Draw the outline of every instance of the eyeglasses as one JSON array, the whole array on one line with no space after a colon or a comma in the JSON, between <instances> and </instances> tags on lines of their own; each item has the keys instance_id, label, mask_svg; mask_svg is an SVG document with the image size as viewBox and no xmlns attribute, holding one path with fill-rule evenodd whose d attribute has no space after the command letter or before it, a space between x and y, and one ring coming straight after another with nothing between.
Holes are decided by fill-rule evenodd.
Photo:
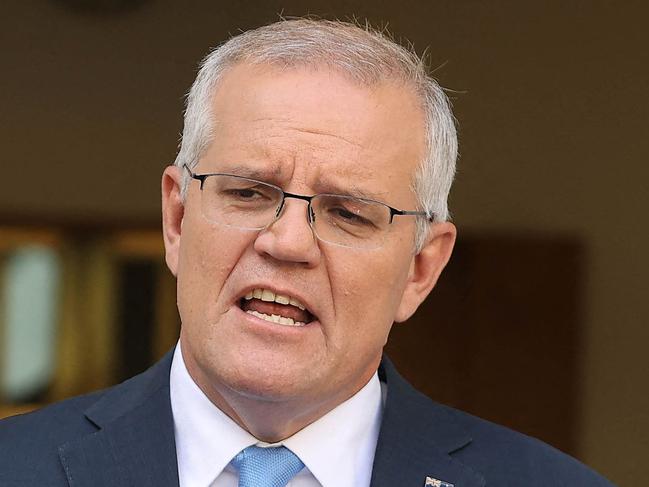
<instances>
[{"instance_id":1,"label":"eyeglasses","mask_svg":"<svg viewBox=\"0 0 649 487\"><path fill-rule=\"evenodd\" d=\"M206 219L214 223L244 230L258 231L267 228L281 216L286 198L292 198L308 202L307 219L315 235L321 240L329 243L346 247L364 249L375 249L381 247L395 216L427 216L426 212L399 210L380 202L363 198L332 194L319 194L308 196L289 193L274 185L246 177L223 173L195 174L185 163L184 167L193 179L200 181L202 213ZM433 216L427 217L432 222Z\"/></svg>"}]
</instances>

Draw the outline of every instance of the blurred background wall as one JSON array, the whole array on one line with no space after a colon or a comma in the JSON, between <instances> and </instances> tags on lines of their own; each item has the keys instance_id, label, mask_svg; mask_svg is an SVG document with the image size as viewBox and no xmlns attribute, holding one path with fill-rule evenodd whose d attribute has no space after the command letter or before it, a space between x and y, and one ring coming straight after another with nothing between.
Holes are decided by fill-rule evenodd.
<instances>
[{"instance_id":1,"label":"blurred background wall","mask_svg":"<svg viewBox=\"0 0 649 487\"><path fill-rule=\"evenodd\" d=\"M159 181L162 168L173 161L182 125L183 96L193 80L199 59L230 35L289 15L315 14L329 18L365 18L412 42L420 53L427 47L436 78L450 91L459 125L461 160L450 206L461 237L478 249L485 238L571 242L566 248L578 249L579 266L564 264L557 253L544 253L559 290L579 272L579 283L569 287L578 315L578 339L572 350L575 379L570 387L575 400L575 454L621 485L641 485L649 475L649 359L646 352L649 341L649 231L648 136L649 40L646 29L649 7L642 1L440 1L259 1L222 2L155 0L29 0L1 5L1 131L0 236L7 256L6 277L24 256L11 253L25 242L45 243L73 262L76 270L65 273L66 298L62 300L45 284L44 310L59 302L60 354L78 353L62 374L97 363L110 364L110 374L97 365L92 386L102 386L125 374L111 352L130 345L106 332L106 323L119 321L120 309L101 289L124 278L131 287L155 294L165 328L141 338L154 341L158 351L174 341L173 291L162 266L138 264L138 255L159 263ZM532 290L540 267L517 260L516 280ZM50 276L62 272L46 253L35 258ZM487 293L502 270L493 264L492 274L477 281ZM86 321L80 308L104 309L107 317ZM28 283L17 283L4 300L23 294ZM106 254L123 264L116 273L106 267ZM78 355L93 342L101 354ZM551 317L555 310L536 308L528 312ZM21 340L6 332L0 343ZM38 268L29 275L42 284ZM5 312L5 322L22 311ZM512 303L501 303L505 314ZM123 337L135 332L125 327Z\"/></svg>"}]
</instances>

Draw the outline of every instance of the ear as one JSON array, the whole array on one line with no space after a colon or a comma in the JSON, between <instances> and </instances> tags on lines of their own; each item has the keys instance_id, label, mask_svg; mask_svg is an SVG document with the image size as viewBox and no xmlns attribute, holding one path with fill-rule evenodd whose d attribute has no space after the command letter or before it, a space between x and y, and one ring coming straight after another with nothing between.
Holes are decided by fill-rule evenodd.
<instances>
[{"instance_id":1,"label":"ear","mask_svg":"<svg viewBox=\"0 0 649 487\"><path fill-rule=\"evenodd\" d=\"M441 273L451 256L457 233L455 226L449 222L440 222L431 225L426 243L421 251L412 258L408 277L400 305L397 310L395 317L395 322L402 322L406 320L412 315L434 287Z\"/></svg>"},{"instance_id":2,"label":"ear","mask_svg":"<svg viewBox=\"0 0 649 487\"><path fill-rule=\"evenodd\" d=\"M180 189L182 180L182 170L175 166L168 166L163 173L161 185L162 195L162 217L163 237L165 249L165 257L167 265L174 276L177 276L182 225L184 213L184 204L182 200Z\"/></svg>"}]
</instances>

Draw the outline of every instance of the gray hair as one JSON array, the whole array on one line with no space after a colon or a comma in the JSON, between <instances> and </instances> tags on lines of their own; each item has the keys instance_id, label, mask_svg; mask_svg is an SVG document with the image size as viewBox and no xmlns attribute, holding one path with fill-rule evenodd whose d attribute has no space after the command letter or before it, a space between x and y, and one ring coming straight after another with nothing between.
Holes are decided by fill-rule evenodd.
<instances>
[{"instance_id":1,"label":"gray hair","mask_svg":"<svg viewBox=\"0 0 649 487\"><path fill-rule=\"evenodd\" d=\"M187 97L182 140L175 164L181 168L185 163L192 169L209 146L213 131L211 99L217 83L227 69L239 63L275 65L283 68L325 66L340 72L351 80L365 86L371 86L384 81L399 81L412 88L419 99L425 116L426 154L419 164L411 185L420 208L437 221L446 221L449 217L447 199L454 176L457 156L457 138L455 124L448 99L439 84L428 74L424 61L412 51L394 42L383 32L345 22L307 19L284 20L246 32L232 38L211 52L203 61L195 81ZM419 251L425 243L429 226L429 219L418 216L414 250ZM181 190L184 199L190 177L185 174Z\"/></svg>"}]
</instances>

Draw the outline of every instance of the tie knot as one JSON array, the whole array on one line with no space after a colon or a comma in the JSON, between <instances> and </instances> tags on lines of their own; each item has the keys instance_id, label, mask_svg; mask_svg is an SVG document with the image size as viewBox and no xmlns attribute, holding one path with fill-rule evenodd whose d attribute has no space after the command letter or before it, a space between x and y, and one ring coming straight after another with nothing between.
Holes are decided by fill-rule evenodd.
<instances>
[{"instance_id":1,"label":"tie knot","mask_svg":"<svg viewBox=\"0 0 649 487\"><path fill-rule=\"evenodd\" d=\"M283 487L305 466L295 454L285 447L267 447L249 446L236 455L232 461L233 465L239 470L239 487Z\"/></svg>"}]
</instances>

